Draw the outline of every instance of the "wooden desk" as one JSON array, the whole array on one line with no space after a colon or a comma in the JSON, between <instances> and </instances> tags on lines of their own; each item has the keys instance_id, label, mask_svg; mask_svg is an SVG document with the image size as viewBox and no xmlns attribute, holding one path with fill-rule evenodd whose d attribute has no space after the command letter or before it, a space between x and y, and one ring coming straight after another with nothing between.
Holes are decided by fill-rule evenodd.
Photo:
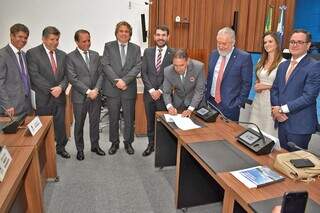
<instances>
[{"instance_id":1,"label":"wooden desk","mask_svg":"<svg viewBox=\"0 0 320 213\"><path fill-rule=\"evenodd\" d=\"M188 131L182 131L174 128L161 117L164 112L157 112L156 131L156 135L155 166L160 168L166 166L176 166L176 204L177 208L183 208L210 203L212 202L223 201L223 212L253 212L250 206L252 203L281 196L287 191L296 190L308 190L311 199L320 205L320 181L309 183L295 182L287 177L285 181L273 184L256 189L249 189L232 176L229 171L219 172L214 170L191 148L190 144L201 143L207 141L212 141L212 143L220 143L216 140L225 140L234 148L243 154L261 165L266 165L273 169L273 160L276 155L284 151L275 151L268 155L258 156L251 152L236 141L235 136L239 134L244 128L234 123L227 123L219 119L214 123L207 123L205 128Z\"/></svg>"},{"instance_id":2,"label":"wooden desk","mask_svg":"<svg viewBox=\"0 0 320 213\"><path fill-rule=\"evenodd\" d=\"M33 147L7 147L8 150L12 157L12 160L4 179L0 184L0 212L16 211L23 212L43 212L43 198L42 194L41 185L39 165L36 158L37 154Z\"/></svg>"},{"instance_id":3,"label":"wooden desk","mask_svg":"<svg viewBox=\"0 0 320 213\"><path fill-rule=\"evenodd\" d=\"M144 102L143 97L144 86L141 78L137 78L137 94L135 110L135 132L136 136L146 136L147 134L147 122L146 118Z\"/></svg>"},{"instance_id":4,"label":"wooden desk","mask_svg":"<svg viewBox=\"0 0 320 213\"><path fill-rule=\"evenodd\" d=\"M52 116L39 116L42 123L41 129L37 132L35 136L31 136L31 134L27 132L27 129L21 129L15 134L0 134L0 145L5 145L8 147L33 147L36 151L34 154L35 159L38 159L38 163L40 168L41 178L42 179L41 184L43 190L47 179L53 179L57 180L58 176L57 177L56 154L53 121ZM25 124L31 121L32 117L27 117Z\"/></svg>"}]
</instances>

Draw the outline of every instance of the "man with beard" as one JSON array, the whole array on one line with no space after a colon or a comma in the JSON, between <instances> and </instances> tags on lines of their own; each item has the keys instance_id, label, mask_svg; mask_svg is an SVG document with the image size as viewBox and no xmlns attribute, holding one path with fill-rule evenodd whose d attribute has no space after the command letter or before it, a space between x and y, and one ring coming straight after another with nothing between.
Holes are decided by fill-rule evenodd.
<instances>
[{"instance_id":1,"label":"man with beard","mask_svg":"<svg viewBox=\"0 0 320 213\"><path fill-rule=\"evenodd\" d=\"M169 39L169 29L166 25L162 25L157 27L154 36L154 40L156 44L156 47L149 48L145 49L143 57L141 74L144 85L144 96L145 111L147 119L147 125L148 145L146 149L142 155L147 156L151 154L154 150L154 139L155 131L154 133L155 113L157 111L162 111L166 110L162 95L163 91L164 68L168 66L172 63L172 58L173 50L167 46L167 42Z\"/></svg>"},{"instance_id":2,"label":"man with beard","mask_svg":"<svg viewBox=\"0 0 320 213\"><path fill-rule=\"evenodd\" d=\"M240 108L244 107L250 91L252 80L253 66L250 54L234 47L235 43L235 33L231 28L225 27L218 31L217 38L217 49L212 52L209 59L209 71L207 81L206 99L221 110L224 115L230 119L235 121L239 121Z\"/></svg>"}]
</instances>

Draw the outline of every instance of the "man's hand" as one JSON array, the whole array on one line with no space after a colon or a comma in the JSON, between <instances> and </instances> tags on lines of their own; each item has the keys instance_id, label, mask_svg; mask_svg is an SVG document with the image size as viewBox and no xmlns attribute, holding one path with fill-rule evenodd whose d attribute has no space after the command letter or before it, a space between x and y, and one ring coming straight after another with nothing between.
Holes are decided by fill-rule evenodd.
<instances>
[{"instance_id":1,"label":"man's hand","mask_svg":"<svg viewBox=\"0 0 320 213\"><path fill-rule=\"evenodd\" d=\"M9 107L11 108L6 109L5 113L10 117L14 116L15 112L14 107Z\"/></svg>"},{"instance_id":2,"label":"man's hand","mask_svg":"<svg viewBox=\"0 0 320 213\"><path fill-rule=\"evenodd\" d=\"M150 93L150 94L153 100L155 100L155 101L159 99L161 96L162 95L160 91L158 90L156 90Z\"/></svg>"},{"instance_id":3,"label":"man's hand","mask_svg":"<svg viewBox=\"0 0 320 213\"><path fill-rule=\"evenodd\" d=\"M176 115L177 113L177 109L172 106L168 109L169 114L172 115Z\"/></svg>"},{"instance_id":4,"label":"man's hand","mask_svg":"<svg viewBox=\"0 0 320 213\"><path fill-rule=\"evenodd\" d=\"M282 108L279 106L276 106L272 107L272 115L275 121L276 119L279 122L283 122L287 120L288 118L288 116L286 114L282 113L281 113L278 111Z\"/></svg>"},{"instance_id":5,"label":"man's hand","mask_svg":"<svg viewBox=\"0 0 320 213\"><path fill-rule=\"evenodd\" d=\"M50 89L50 93L56 98L58 98L60 95L62 91L62 88L59 86L55 86L57 87L53 87Z\"/></svg>"},{"instance_id":6,"label":"man's hand","mask_svg":"<svg viewBox=\"0 0 320 213\"><path fill-rule=\"evenodd\" d=\"M190 110L184 110L182 113L182 117L190 117L192 113L192 111Z\"/></svg>"},{"instance_id":7,"label":"man's hand","mask_svg":"<svg viewBox=\"0 0 320 213\"><path fill-rule=\"evenodd\" d=\"M127 87L126 83L121 79L119 79L116 84L116 87L122 90L125 90Z\"/></svg>"},{"instance_id":8,"label":"man's hand","mask_svg":"<svg viewBox=\"0 0 320 213\"><path fill-rule=\"evenodd\" d=\"M91 100L95 100L97 98L98 94L99 94L97 89L92 89L94 90L90 90L90 91L87 95L87 97L91 99Z\"/></svg>"}]
</instances>

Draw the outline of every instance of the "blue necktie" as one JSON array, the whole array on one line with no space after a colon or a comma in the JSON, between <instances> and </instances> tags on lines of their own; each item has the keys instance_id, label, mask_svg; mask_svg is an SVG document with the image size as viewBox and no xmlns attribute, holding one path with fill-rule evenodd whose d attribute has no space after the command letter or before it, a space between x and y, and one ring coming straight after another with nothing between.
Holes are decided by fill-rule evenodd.
<instances>
[{"instance_id":1,"label":"blue necktie","mask_svg":"<svg viewBox=\"0 0 320 213\"><path fill-rule=\"evenodd\" d=\"M28 75L25 69L24 62L23 64L22 54L20 50L18 53L19 58L20 70L20 75L21 79L23 82L25 95L28 96L30 92L30 89L28 79Z\"/></svg>"}]
</instances>

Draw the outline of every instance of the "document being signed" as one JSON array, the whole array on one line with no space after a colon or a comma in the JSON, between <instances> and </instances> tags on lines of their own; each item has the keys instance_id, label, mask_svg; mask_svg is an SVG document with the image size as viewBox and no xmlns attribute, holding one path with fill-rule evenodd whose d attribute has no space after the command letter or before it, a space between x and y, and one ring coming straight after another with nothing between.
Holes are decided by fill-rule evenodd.
<instances>
[{"instance_id":1,"label":"document being signed","mask_svg":"<svg viewBox=\"0 0 320 213\"><path fill-rule=\"evenodd\" d=\"M174 122L178 128L180 128L182 130L189 130L199 128L201 128L202 127L196 124L188 117L182 117L181 114L173 115L168 114L164 114L165 120L168 122Z\"/></svg>"}]
</instances>

